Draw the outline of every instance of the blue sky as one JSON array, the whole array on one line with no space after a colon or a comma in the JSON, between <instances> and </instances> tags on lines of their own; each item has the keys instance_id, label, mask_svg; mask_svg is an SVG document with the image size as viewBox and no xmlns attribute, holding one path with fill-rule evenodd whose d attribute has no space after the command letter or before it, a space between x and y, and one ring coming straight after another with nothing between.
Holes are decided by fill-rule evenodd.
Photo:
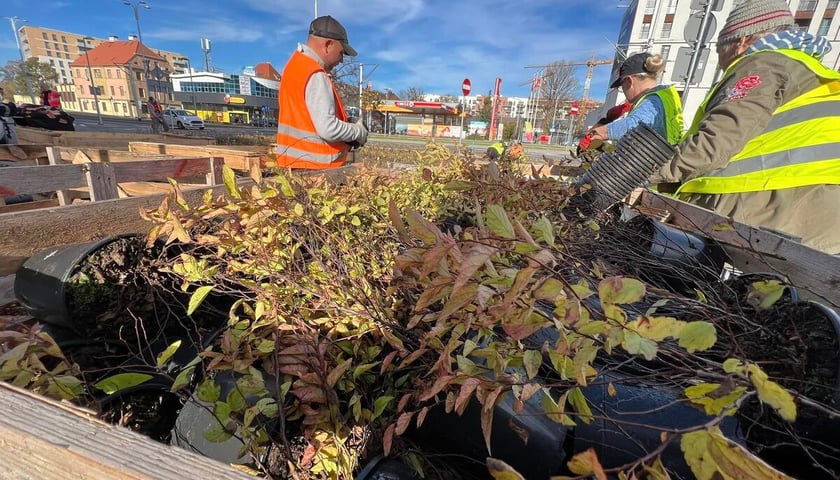
<instances>
[{"instance_id":1,"label":"blue sky","mask_svg":"<svg viewBox=\"0 0 840 480\"><path fill-rule=\"evenodd\" d=\"M594 52L596 59L610 59L624 8L617 8L621 0L317 0L319 15L332 15L346 26L352 46L360 53L356 60L365 64L365 77L378 90L389 88L396 92L409 87L418 87L428 93L460 94L461 80L470 77L474 94L484 94L491 90L496 77L502 78L502 94L508 96L529 96L527 83L535 71L524 67L558 61L586 61ZM194 66L204 65L199 39L206 37L212 41L211 61L216 70L232 73L268 60L280 71L297 43L304 40L315 11L315 0L146 0L152 8L139 10L144 43L151 47L186 54ZM133 11L120 0L2 0L2 16L17 16L33 25L103 38L116 34L122 39L137 32ZM0 65L19 57L9 21L0 26ZM590 97L603 99L607 89L610 66L595 66ZM575 68L582 88L586 66Z\"/></svg>"}]
</instances>

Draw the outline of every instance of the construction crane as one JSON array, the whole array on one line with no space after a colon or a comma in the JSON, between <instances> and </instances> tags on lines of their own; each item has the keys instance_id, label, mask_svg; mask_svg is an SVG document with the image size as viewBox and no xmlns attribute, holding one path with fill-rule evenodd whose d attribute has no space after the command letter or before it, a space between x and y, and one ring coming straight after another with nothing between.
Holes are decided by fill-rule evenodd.
<instances>
[{"instance_id":1,"label":"construction crane","mask_svg":"<svg viewBox=\"0 0 840 480\"><path fill-rule=\"evenodd\" d=\"M580 125L585 117L589 112L588 106L589 94L594 67L598 65L614 64L614 60L595 60L595 54L593 53L590 60L583 62L555 62L554 64L544 65L529 65L524 68L537 68L542 69L558 65L578 66L587 65L587 70L581 102L578 123Z\"/></svg>"}]
</instances>

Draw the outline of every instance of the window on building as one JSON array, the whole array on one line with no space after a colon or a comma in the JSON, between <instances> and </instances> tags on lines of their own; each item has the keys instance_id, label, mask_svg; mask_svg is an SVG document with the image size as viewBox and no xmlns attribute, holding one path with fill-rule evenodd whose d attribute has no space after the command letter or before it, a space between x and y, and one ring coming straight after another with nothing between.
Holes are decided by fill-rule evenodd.
<instances>
[{"instance_id":1,"label":"window on building","mask_svg":"<svg viewBox=\"0 0 840 480\"><path fill-rule=\"evenodd\" d=\"M111 69L106 69L107 77L108 78L112 78L112 73Z\"/></svg>"},{"instance_id":2,"label":"window on building","mask_svg":"<svg viewBox=\"0 0 840 480\"><path fill-rule=\"evenodd\" d=\"M42 38L46 40L47 38L48 40L48 36L46 32L42 32Z\"/></svg>"},{"instance_id":3,"label":"window on building","mask_svg":"<svg viewBox=\"0 0 840 480\"><path fill-rule=\"evenodd\" d=\"M46 41L44 42L45 48L45 49L50 50L50 43Z\"/></svg>"},{"instance_id":4,"label":"window on building","mask_svg":"<svg viewBox=\"0 0 840 480\"><path fill-rule=\"evenodd\" d=\"M678 4L678 0L669 0L667 12L667 14L675 14L677 9Z\"/></svg>"},{"instance_id":5,"label":"window on building","mask_svg":"<svg viewBox=\"0 0 840 480\"><path fill-rule=\"evenodd\" d=\"M110 95L113 97L115 95L115 91L114 86L110 86Z\"/></svg>"},{"instance_id":6,"label":"window on building","mask_svg":"<svg viewBox=\"0 0 840 480\"><path fill-rule=\"evenodd\" d=\"M119 95L120 97L124 97L125 96L124 87L125 86L119 86Z\"/></svg>"},{"instance_id":7,"label":"window on building","mask_svg":"<svg viewBox=\"0 0 840 480\"><path fill-rule=\"evenodd\" d=\"M94 69L94 77L97 78L102 78L102 73L100 69Z\"/></svg>"},{"instance_id":8,"label":"window on building","mask_svg":"<svg viewBox=\"0 0 840 480\"><path fill-rule=\"evenodd\" d=\"M838 5L839 2L840 4L840 0L829 0L826 7L827 10L836 9L837 9Z\"/></svg>"},{"instance_id":9,"label":"window on building","mask_svg":"<svg viewBox=\"0 0 840 480\"><path fill-rule=\"evenodd\" d=\"M647 0L647 1L644 14L648 15L652 15L654 12L656 6L657 0Z\"/></svg>"},{"instance_id":10,"label":"window on building","mask_svg":"<svg viewBox=\"0 0 840 480\"><path fill-rule=\"evenodd\" d=\"M59 47L58 43L53 43L55 50L60 50L60 47Z\"/></svg>"},{"instance_id":11,"label":"window on building","mask_svg":"<svg viewBox=\"0 0 840 480\"><path fill-rule=\"evenodd\" d=\"M104 102L100 102L101 104L102 110L103 112L107 112L108 110L107 105L108 104Z\"/></svg>"},{"instance_id":12,"label":"window on building","mask_svg":"<svg viewBox=\"0 0 840 480\"><path fill-rule=\"evenodd\" d=\"M67 74L65 70L61 70L61 76L65 78L67 77Z\"/></svg>"},{"instance_id":13,"label":"window on building","mask_svg":"<svg viewBox=\"0 0 840 480\"><path fill-rule=\"evenodd\" d=\"M52 59L50 59L49 62L51 66L55 66L54 60Z\"/></svg>"},{"instance_id":14,"label":"window on building","mask_svg":"<svg viewBox=\"0 0 840 480\"><path fill-rule=\"evenodd\" d=\"M138 71L136 73L135 71L136 78L137 79L135 80L142 81L142 72Z\"/></svg>"},{"instance_id":15,"label":"window on building","mask_svg":"<svg viewBox=\"0 0 840 480\"><path fill-rule=\"evenodd\" d=\"M817 2L818 4L817 0L802 0L799 5L798 10L799 11L814 11L816 8Z\"/></svg>"},{"instance_id":16,"label":"window on building","mask_svg":"<svg viewBox=\"0 0 840 480\"><path fill-rule=\"evenodd\" d=\"M821 20L817 34L819 36L826 36L828 33L831 22L831 18L825 18Z\"/></svg>"},{"instance_id":17,"label":"window on building","mask_svg":"<svg viewBox=\"0 0 840 480\"><path fill-rule=\"evenodd\" d=\"M62 35L61 37L61 41L65 43L67 42L66 37Z\"/></svg>"},{"instance_id":18,"label":"window on building","mask_svg":"<svg viewBox=\"0 0 840 480\"><path fill-rule=\"evenodd\" d=\"M118 69L116 71L116 77L119 78L117 79L122 78L121 75L121 71L122 70Z\"/></svg>"},{"instance_id":19,"label":"window on building","mask_svg":"<svg viewBox=\"0 0 840 480\"><path fill-rule=\"evenodd\" d=\"M66 52L68 52L69 51L68 46L69 45L64 44L63 46L63 50Z\"/></svg>"},{"instance_id":20,"label":"window on building","mask_svg":"<svg viewBox=\"0 0 840 480\"><path fill-rule=\"evenodd\" d=\"M803 32L807 32L811 22L811 18L804 18L800 19L795 19L795 22L794 29Z\"/></svg>"},{"instance_id":21,"label":"window on building","mask_svg":"<svg viewBox=\"0 0 840 480\"><path fill-rule=\"evenodd\" d=\"M649 22L643 22L639 34L640 39L641 38L645 38L649 36L650 35L651 23Z\"/></svg>"},{"instance_id":22,"label":"window on building","mask_svg":"<svg viewBox=\"0 0 840 480\"><path fill-rule=\"evenodd\" d=\"M672 30L673 24L672 22L665 22L662 27L661 36L661 37L666 39L670 38Z\"/></svg>"},{"instance_id":23,"label":"window on building","mask_svg":"<svg viewBox=\"0 0 840 480\"><path fill-rule=\"evenodd\" d=\"M64 66L64 62L61 60L58 61L59 66L63 68Z\"/></svg>"},{"instance_id":24,"label":"window on building","mask_svg":"<svg viewBox=\"0 0 840 480\"><path fill-rule=\"evenodd\" d=\"M146 96L145 90L142 87L138 89L139 91L139 97L141 98L145 98Z\"/></svg>"},{"instance_id":25,"label":"window on building","mask_svg":"<svg viewBox=\"0 0 840 480\"><path fill-rule=\"evenodd\" d=\"M57 37L56 34L52 34L52 39L55 41L57 41Z\"/></svg>"},{"instance_id":26,"label":"window on building","mask_svg":"<svg viewBox=\"0 0 840 480\"><path fill-rule=\"evenodd\" d=\"M662 47L661 55L666 62L668 59L671 47L670 45L666 45Z\"/></svg>"}]
</instances>

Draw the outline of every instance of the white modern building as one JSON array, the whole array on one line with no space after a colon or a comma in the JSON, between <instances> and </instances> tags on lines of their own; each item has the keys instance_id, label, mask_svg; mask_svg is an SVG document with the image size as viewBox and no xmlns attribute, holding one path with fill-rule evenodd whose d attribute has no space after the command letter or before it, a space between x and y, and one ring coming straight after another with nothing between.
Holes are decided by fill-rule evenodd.
<instances>
[{"instance_id":1,"label":"white modern building","mask_svg":"<svg viewBox=\"0 0 840 480\"><path fill-rule=\"evenodd\" d=\"M666 59L667 65L662 81L675 86L683 100L686 124L690 123L697 109L710 89L720 76L714 44L733 5L741 0L631 0L621 25L617 42L618 50L627 56L641 52L659 53ZM840 69L840 15L838 7L839 0L788 0L789 6L794 15L797 27L812 34L828 37L833 49L822 59L825 65L836 70ZM591 124L603 115L604 110L625 100L619 89L613 89L606 93L604 107L593 112L587 119L587 124ZM700 32L706 14L708 22L701 39ZM691 82L687 82L690 66L695 65ZM617 73L617 68L613 73L612 81ZM695 53L695 44L699 47Z\"/></svg>"}]
</instances>

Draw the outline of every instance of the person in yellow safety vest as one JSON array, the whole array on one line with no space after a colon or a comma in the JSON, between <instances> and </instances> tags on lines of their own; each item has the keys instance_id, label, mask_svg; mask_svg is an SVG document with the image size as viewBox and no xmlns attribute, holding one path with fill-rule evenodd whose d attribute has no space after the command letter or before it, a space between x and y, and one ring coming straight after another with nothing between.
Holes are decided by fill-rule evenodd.
<instances>
[{"instance_id":1,"label":"person in yellow safety vest","mask_svg":"<svg viewBox=\"0 0 840 480\"><path fill-rule=\"evenodd\" d=\"M364 124L347 122L348 117L329 72L342 61L344 55L356 56L356 51L350 46L345 28L331 16L321 16L311 22L307 42L299 45L284 68L280 82L278 98L279 108L276 155L277 165L281 167L308 169L324 169L340 167L345 164L351 147L361 147L366 143L368 132Z\"/></svg>"},{"instance_id":2,"label":"person in yellow safety vest","mask_svg":"<svg viewBox=\"0 0 840 480\"><path fill-rule=\"evenodd\" d=\"M495 142L488 147L485 154L488 158L492 160L496 160L502 157L506 150L506 146L504 142Z\"/></svg>"},{"instance_id":3,"label":"person in yellow safety vest","mask_svg":"<svg viewBox=\"0 0 840 480\"><path fill-rule=\"evenodd\" d=\"M618 77L609 87L614 88L620 87L627 101L632 105L627 116L602 125L597 125L586 134L593 141L617 140L639 124L646 124L657 132L671 144L676 145L683 136L683 117L681 100L673 86L659 85L659 79L665 67L665 61L661 56L648 53L638 53L627 58L621 65Z\"/></svg>"},{"instance_id":4,"label":"person in yellow safety vest","mask_svg":"<svg viewBox=\"0 0 840 480\"><path fill-rule=\"evenodd\" d=\"M717 47L720 67L725 70L720 82L711 89L674 157L652 177L651 182L679 182L678 197L744 223L780 231L801 239L802 243L830 254L840 253L840 216L837 212L840 201L840 74L822 65L819 60L830 48L828 40L795 29L793 17L784 0L747 0L733 8L718 38Z\"/></svg>"}]
</instances>

